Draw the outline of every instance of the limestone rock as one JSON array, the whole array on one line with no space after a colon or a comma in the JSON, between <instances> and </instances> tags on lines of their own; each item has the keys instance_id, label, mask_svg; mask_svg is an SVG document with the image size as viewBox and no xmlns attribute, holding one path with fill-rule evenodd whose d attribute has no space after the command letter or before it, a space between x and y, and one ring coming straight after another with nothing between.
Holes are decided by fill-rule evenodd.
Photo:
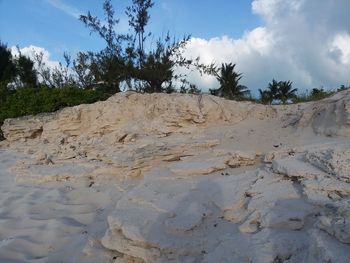
<instances>
[{"instance_id":1,"label":"limestone rock","mask_svg":"<svg viewBox=\"0 0 350 263\"><path fill-rule=\"evenodd\" d=\"M349 167L350 159L350 149L349 151L350 144L340 147L330 148L319 151L309 151L306 155L307 161L323 170L325 172L334 176L338 179L346 182L350 182L350 165Z\"/></svg>"},{"instance_id":2,"label":"limestone rock","mask_svg":"<svg viewBox=\"0 0 350 263\"><path fill-rule=\"evenodd\" d=\"M319 134L323 134L329 136L350 136L350 91L346 89L345 91L339 92L332 96L323 100L312 103L304 110L300 118L297 122L297 127L303 128L307 126L311 126L315 133Z\"/></svg>"},{"instance_id":3,"label":"limestone rock","mask_svg":"<svg viewBox=\"0 0 350 263\"><path fill-rule=\"evenodd\" d=\"M278 201L272 209L262 218L261 223L261 227L278 228L283 229L298 230L302 229L304 226L305 219L308 215L313 213L313 206L299 199L286 199L288 200Z\"/></svg>"},{"instance_id":4,"label":"limestone rock","mask_svg":"<svg viewBox=\"0 0 350 263\"><path fill-rule=\"evenodd\" d=\"M119 93L102 102L63 109L53 114L6 120L3 128L7 141L0 143L0 194L4 204L0 208L2 226L0 230L0 262L9 254L15 262L38 257L42 261L53 262L69 259L84 262L248 262L260 263L283 262L293 263L306 262L349 262L349 209L350 192L349 181L350 146L347 138L349 129L349 92L345 91L323 101L294 105L260 105L255 103L230 101L208 95ZM52 253L42 249L53 240L59 244ZM29 254L21 254L19 247L30 250ZM264 161L260 163L260 156L264 156Z\"/></svg>"},{"instance_id":5,"label":"limestone rock","mask_svg":"<svg viewBox=\"0 0 350 263\"><path fill-rule=\"evenodd\" d=\"M254 165L256 162L256 153L242 152L235 152L232 154L232 158L229 159L227 163L228 166L232 168L236 168L238 167Z\"/></svg>"},{"instance_id":6,"label":"limestone rock","mask_svg":"<svg viewBox=\"0 0 350 263\"><path fill-rule=\"evenodd\" d=\"M22 138L30 138L41 136L49 140L63 135L74 136L80 136L88 134L95 136L104 136L116 130L124 130L134 129L161 134L184 131L191 126L198 126L206 125L217 122L223 122L236 123L244 119L258 116L263 119L275 116L274 110L268 107L247 102L233 102L208 95L157 94L139 94L131 92L120 93L110 98L104 102L99 102L89 105L81 105L65 109L52 114L14 119L10 119L5 122L2 128L5 138L12 141L18 140ZM123 135L117 138L118 141L122 139ZM133 141L133 134L128 140Z\"/></svg>"},{"instance_id":7,"label":"limestone rock","mask_svg":"<svg viewBox=\"0 0 350 263\"><path fill-rule=\"evenodd\" d=\"M179 176L203 175L210 174L214 172L223 170L227 167L226 166L225 162L220 158L211 159L207 160L200 160L193 158L189 158L185 160L180 162L174 163L170 168L173 173Z\"/></svg>"},{"instance_id":8,"label":"limestone rock","mask_svg":"<svg viewBox=\"0 0 350 263\"><path fill-rule=\"evenodd\" d=\"M52 157L49 155L43 152L40 152L36 154L35 159L35 164L44 164L48 165L49 164L53 164Z\"/></svg>"},{"instance_id":9,"label":"limestone rock","mask_svg":"<svg viewBox=\"0 0 350 263\"><path fill-rule=\"evenodd\" d=\"M318 226L321 229L325 231L329 234L336 237L340 242L350 244L350 220L342 217L321 217Z\"/></svg>"},{"instance_id":10,"label":"limestone rock","mask_svg":"<svg viewBox=\"0 0 350 263\"><path fill-rule=\"evenodd\" d=\"M43 129L43 124L50 121L54 118L55 114L43 114L35 116L29 116L20 118L10 119L6 119L2 127L1 128L3 132L5 138L9 141L17 141L22 139L26 140L27 139L33 139L41 136Z\"/></svg>"}]
</instances>

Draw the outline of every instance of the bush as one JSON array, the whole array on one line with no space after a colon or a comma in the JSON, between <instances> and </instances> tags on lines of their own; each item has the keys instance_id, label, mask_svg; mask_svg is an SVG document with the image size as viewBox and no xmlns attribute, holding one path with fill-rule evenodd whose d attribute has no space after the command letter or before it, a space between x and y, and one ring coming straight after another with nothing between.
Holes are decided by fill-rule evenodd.
<instances>
[{"instance_id":1,"label":"bush","mask_svg":"<svg viewBox=\"0 0 350 263\"><path fill-rule=\"evenodd\" d=\"M13 118L28 115L33 115L45 112L52 112L68 106L73 106L87 103L91 103L102 100L106 100L110 95L107 94L100 90L86 90L73 86L68 86L61 88L51 88L46 86L34 87L21 87L14 90L8 90L4 83L0 85L0 126L6 118ZM2 137L0 132L0 138Z\"/></svg>"},{"instance_id":2,"label":"bush","mask_svg":"<svg viewBox=\"0 0 350 263\"><path fill-rule=\"evenodd\" d=\"M320 100L328 97L334 94L334 92L335 91L325 90L322 88L316 89L318 88L313 88L315 89L312 89L311 93L307 91L305 93L297 95L293 100L294 103L297 103L315 101Z\"/></svg>"}]
</instances>

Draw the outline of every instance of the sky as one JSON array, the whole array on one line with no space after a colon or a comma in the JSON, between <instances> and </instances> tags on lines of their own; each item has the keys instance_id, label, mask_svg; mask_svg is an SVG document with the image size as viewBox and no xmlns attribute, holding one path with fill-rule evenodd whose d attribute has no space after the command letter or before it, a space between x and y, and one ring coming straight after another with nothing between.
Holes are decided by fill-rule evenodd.
<instances>
[{"instance_id":1,"label":"sky","mask_svg":"<svg viewBox=\"0 0 350 263\"><path fill-rule=\"evenodd\" d=\"M151 11L151 20L149 29L156 37L165 35L168 31L179 38L188 34L192 37L187 46L186 57L200 57L202 62L207 63L215 62L219 65L223 63L235 63L237 71L243 74L242 83L247 86L256 94L258 89L264 89L273 78L277 80L292 80L293 86L301 92L315 88L335 88L341 85L350 86L350 20L347 15L350 8L350 0L200 0L155 0L155 5ZM66 0L0 0L0 40L10 47L17 45L22 49L23 54L29 54L32 50L43 51L48 64L54 66L63 59L63 51L73 55L80 51L98 51L104 47L103 41L89 31L78 19L79 15L89 12L102 18L102 1ZM120 32L128 32L128 23L124 13L125 8L132 0L111 0L121 21L116 29ZM197 84L201 89L217 88L218 84L214 77L200 76L194 72L189 74L189 80Z\"/></svg>"}]
</instances>

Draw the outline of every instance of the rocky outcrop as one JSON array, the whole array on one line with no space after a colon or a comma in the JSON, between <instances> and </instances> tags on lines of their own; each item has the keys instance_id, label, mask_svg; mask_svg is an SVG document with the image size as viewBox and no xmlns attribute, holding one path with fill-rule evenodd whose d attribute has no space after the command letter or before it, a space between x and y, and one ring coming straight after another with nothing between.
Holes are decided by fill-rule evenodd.
<instances>
[{"instance_id":1,"label":"rocky outcrop","mask_svg":"<svg viewBox=\"0 0 350 263\"><path fill-rule=\"evenodd\" d=\"M3 144L3 149L22 152L26 157L20 160L9 170L20 183L47 184L84 181L84 191L108 183L108 188L97 188L95 195L108 194L116 199L103 197L109 205L103 213L105 228L93 236L94 240L84 251L112 251L115 256L107 262L250 262L259 263L282 262L347 262L350 255L350 219L349 215L350 191L350 144L348 140L348 117L349 92L345 91L323 101L300 105L282 106L265 106L252 103L228 101L208 95L154 94L120 93L103 102L67 108L53 114L20 119L6 120L3 129L7 140ZM73 217L80 222L91 222L82 215ZM79 191L73 197L82 200L87 197L78 195ZM98 214L95 218L101 219L102 215ZM67 193L61 189L60 194Z\"/></svg>"},{"instance_id":2,"label":"rocky outcrop","mask_svg":"<svg viewBox=\"0 0 350 263\"><path fill-rule=\"evenodd\" d=\"M350 90L344 90L346 91L339 92L332 96L323 100L312 103L309 104L303 112L301 112L299 120L296 121L298 128L312 127L313 131L318 134L322 134L328 136L350 136Z\"/></svg>"},{"instance_id":3,"label":"rocky outcrop","mask_svg":"<svg viewBox=\"0 0 350 263\"><path fill-rule=\"evenodd\" d=\"M41 136L43 131L43 125L48 122L54 119L56 114L55 113L51 114L43 114L35 116L29 116L13 119L6 119L2 127L1 128L3 132L4 137L9 141L20 141L18 140L24 141L28 139L33 139Z\"/></svg>"},{"instance_id":4,"label":"rocky outcrop","mask_svg":"<svg viewBox=\"0 0 350 263\"><path fill-rule=\"evenodd\" d=\"M62 136L80 136L84 135L99 136L118 132L115 136L117 141L135 131L142 132L147 134L151 133L167 135L173 132L190 132L189 128L196 126L206 126L217 122L235 124L247 118L267 119L276 116L274 108L248 102L233 102L209 95L157 94L140 94L131 92L117 94L104 102L100 102L90 105L82 105L63 109L55 114L38 116L31 118L7 119L2 127L3 132L6 139L12 141L40 136L50 141Z\"/></svg>"}]
</instances>

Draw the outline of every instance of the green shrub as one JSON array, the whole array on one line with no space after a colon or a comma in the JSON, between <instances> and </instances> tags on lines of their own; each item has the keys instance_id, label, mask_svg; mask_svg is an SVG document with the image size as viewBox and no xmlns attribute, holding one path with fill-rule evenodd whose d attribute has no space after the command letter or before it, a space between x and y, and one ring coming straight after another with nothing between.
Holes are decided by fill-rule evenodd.
<instances>
[{"instance_id":1,"label":"green shrub","mask_svg":"<svg viewBox=\"0 0 350 263\"><path fill-rule=\"evenodd\" d=\"M307 91L301 94L298 94L293 100L294 103L297 103L315 101L320 100L328 97L334 94L334 92L335 91L325 90L322 88L316 89L318 88L315 88L310 92Z\"/></svg>"},{"instance_id":2,"label":"green shrub","mask_svg":"<svg viewBox=\"0 0 350 263\"><path fill-rule=\"evenodd\" d=\"M102 100L106 100L110 95L105 93L101 90L86 90L73 86L68 86L61 88L51 88L46 86L34 87L21 87L14 90L10 90L7 88L5 83L0 84L0 126L6 118L13 118L28 115L34 115L39 113L56 111L62 108L75 105L91 103ZM0 132L0 139L2 137Z\"/></svg>"}]
</instances>

